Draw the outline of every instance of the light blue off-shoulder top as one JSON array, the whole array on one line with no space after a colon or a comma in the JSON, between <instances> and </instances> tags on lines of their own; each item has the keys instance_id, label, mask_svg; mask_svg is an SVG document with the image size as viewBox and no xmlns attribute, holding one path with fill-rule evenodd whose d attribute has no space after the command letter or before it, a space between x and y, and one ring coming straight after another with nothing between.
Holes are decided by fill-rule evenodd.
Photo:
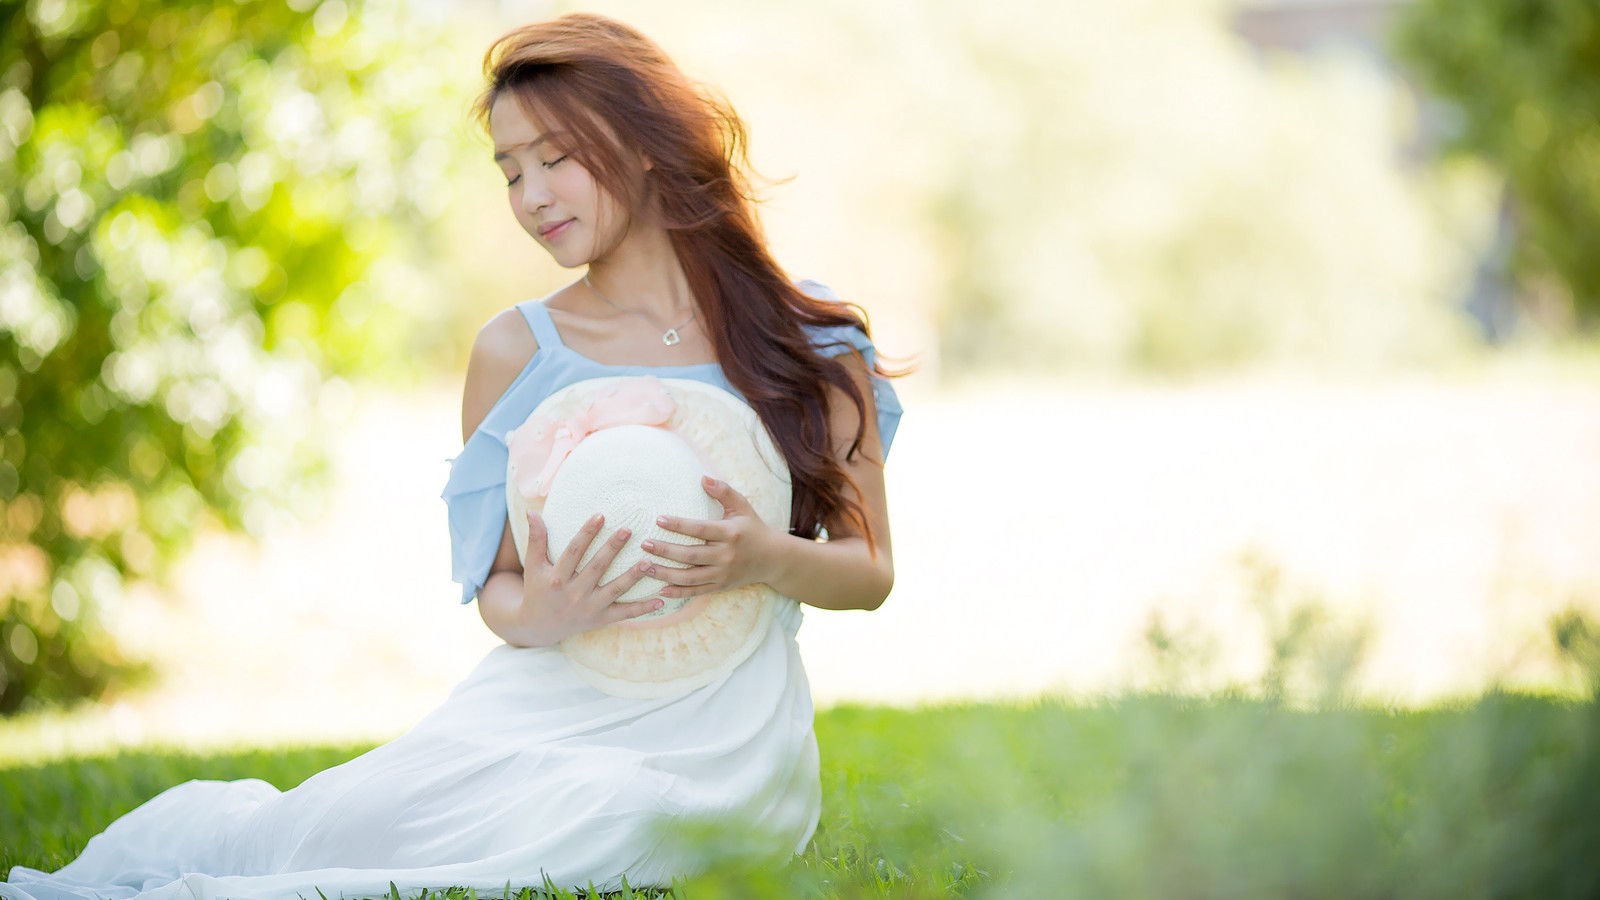
<instances>
[{"instance_id":1,"label":"light blue off-shoulder top","mask_svg":"<svg viewBox=\"0 0 1600 900\"><path fill-rule=\"evenodd\" d=\"M564 345L541 299L531 299L517 304L540 347L450 462L449 474L441 497L447 504L453 579L462 586L462 604L471 603L486 580L503 535L507 517L505 487L508 453L505 441L507 434L521 424L545 396L583 379L631 374L693 379L723 388L743 400L743 394L730 384L718 362L675 366L616 365L595 362ZM875 349L865 333L853 326L805 326L815 348L828 357L854 349L861 352L870 368L876 359ZM872 383L883 453L886 458L903 409L889 380L873 374ZM833 300L840 299L829 287L809 279L795 283L810 296Z\"/></svg>"}]
</instances>

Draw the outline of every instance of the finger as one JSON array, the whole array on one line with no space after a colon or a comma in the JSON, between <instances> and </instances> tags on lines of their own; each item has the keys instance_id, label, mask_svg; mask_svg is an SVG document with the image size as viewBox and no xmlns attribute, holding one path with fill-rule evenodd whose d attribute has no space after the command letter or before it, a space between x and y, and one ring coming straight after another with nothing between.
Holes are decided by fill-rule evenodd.
<instances>
[{"instance_id":1,"label":"finger","mask_svg":"<svg viewBox=\"0 0 1600 900\"><path fill-rule=\"evenodd\" d=\"M670 586L661 590L658 595L665 599L684 599L719 591L724 589L721 584L708 583L685 586Z\"/></svg>"},{"instance_id":2,"label":"finger","mask_svg":"<svg viewBox=\"0 0 1600 900\"><path fill-rule=\"evenodd\" d=\"M694 566L682 568L660 565L656 565L648 574L671 585L680 586L700 586L712 584L717 580L717 569L709 566Z\"/></svg>"},{"instance_id":3,"label":"finger","mask_svg":"<svg viewBox=\"0 0 1600 900\"><path fill-rule=\"evenodd\" d=\"M576 575L579 564L594 538L600 531L603 525L603 515L595 514L587 520L574 536L556 564L559 572L567 574L569 578Z\"/></svg>"},{"instance_id":4,"label":"finger","mask_svg":"<svg viewBox=\"0 0 1600 900\"><path fill-rule=\"evenodd\" d=\"M664 606L664 602L656 596L642 601L627 603L613 603L607 610L605 618L607 624L611 624L640 616L658 610Z\"/></svg>"},{"instance_id":5,"label":"finger","mask_svg":"<svg viewBox=\"0 0 1600 900\"><path fill-rule=\"evenodd\" d=\"M687 519L674 516L663 515L657 517L656 524L662 528L680 534L705 540L712 540L722 537L724 526L720 520Z\"/></svg>"},{"instance_id":6,"label":"finger","mask_svg":"<svg viewBox=\"0 0 1600 900\"><path fill-rule=\"evenodd\" d=\"M640 545L643 550L663 559L695 565L704 565L713 561L711 557L714 551L706 544L687 545L653 540L646 540Z\"/></svg>"},{"instance_id":7,"label":"finger","mask_svg":"<svg viewBox=\"0 0 1600 900\"><path fill-rule=\"evenodd\" d=\"M648 560L642 560L592 592L601 605L612 604L642 579L648 572L651 565Z\"/></svg>"},{"instance_id":8,"label":"finger","mask_svg":"<svg viewBox=\"0 0 1600 900\"><path fill-rule=\"evenodd\" d=\"M707 476L702 479L703 486L707 493L719 502L727 514L738 514L751 512L752 508L747 498L726 482Z\"/></svg>"},{"instance_id":9,"label":"finger","mask_svg":"<svg viewBox=\"0 0 1600 900\"><path fill-rule=\"evenodd\" d=\"M628 528L620 528L608 538L575 578L575 583L582 587L585 591L592 590L626 544L632 533Z\"/></svg>"},{"instance_id":10,"label":"finger","mask_svg":"<svg viewBox=\"0 0 1600 900\"><path fill-rule=\"evenodd\" d=\"M527 516L529 528L527 545L525 549L524 570L539 570L550 566L548 551L548 532L541 516L529 509Z\"/></svg>"}]
</instances>

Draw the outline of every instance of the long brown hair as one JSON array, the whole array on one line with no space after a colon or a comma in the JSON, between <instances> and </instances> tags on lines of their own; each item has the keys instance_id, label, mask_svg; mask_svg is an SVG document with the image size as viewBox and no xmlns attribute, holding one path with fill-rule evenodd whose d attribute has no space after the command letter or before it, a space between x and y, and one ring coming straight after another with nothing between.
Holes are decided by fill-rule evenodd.
<instances>
[{"instance_id":1,"label":"long brown hair","mask_svg":"<svg viewBox=\"0 0 1600 900\"><path fill-rule=\"evenodd\" d=\"M493 43L483 59L487 85L472 109L486 131L493 103L509 91L533 119L571 136L551 141L590 171L598 184L634 212L656 209L681 264L718 359L730 383L740 390L772 434L788 465L794 490L789 532L814 539L823 523L839 516L857 525L875 556L875 537L861 505L859 487L832 456L827 385L839 387L856 407L861 421L845 459L860 453L866 415L863 395L841 361L818 354L801 325L858 327L869 334L865 312L855 305L813 298L792 284L769 254L754 208L745 125L729 103L696 87L654 42L623 23L597 14L575 13L511 30ZM890 377L905 373L888 371L875 361L874 374ZM640 158L650 159L651 166L638 178Z\"/></svg>"}]
</instances>

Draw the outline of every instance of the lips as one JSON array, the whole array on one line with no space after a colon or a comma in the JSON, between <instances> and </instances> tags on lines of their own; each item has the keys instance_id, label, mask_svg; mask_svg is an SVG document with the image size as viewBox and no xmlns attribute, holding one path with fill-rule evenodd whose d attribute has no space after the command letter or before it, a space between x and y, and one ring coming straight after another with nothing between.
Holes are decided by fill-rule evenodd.
<instances>
[{"instance_id":1,"label":"lips","mask_svg":"<svg viewBox=\"0 0 1600 900\"><path fill-rule=\"evenodd\" d=\"M552 238L558 236L563 233L574 219L568 219L561 222L540 226L538 230L539 235L544 238Z\"/></svg>"}]
</instances>

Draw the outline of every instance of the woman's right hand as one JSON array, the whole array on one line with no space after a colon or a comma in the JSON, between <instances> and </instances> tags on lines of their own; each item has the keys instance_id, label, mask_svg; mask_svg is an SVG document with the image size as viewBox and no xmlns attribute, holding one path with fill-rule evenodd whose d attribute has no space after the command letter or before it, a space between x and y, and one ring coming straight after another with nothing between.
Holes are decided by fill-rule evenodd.
<instances>
[{"instance_id":1,"label":"woman's right hand","mask_svg":"<svg viewBox=\"0 0 1600 900\"><path fill-rule=\"evenodd\" d=\"M626 543L631 533L625 527L612 534L586 565L578 567L603 525L603 515L595 514L582 526L558 559L552 563L548 555L548 533L542 518L530 509L528 513L529 534L523 567L523 603L520 611L526 633L532 636L534 646L551 646L572 635L639 616L660 608L664 602L658 597L627 603L615 602L644 576L652 561L646 558L603 585L598 581Z\"/></svg>"}]
</instances>

